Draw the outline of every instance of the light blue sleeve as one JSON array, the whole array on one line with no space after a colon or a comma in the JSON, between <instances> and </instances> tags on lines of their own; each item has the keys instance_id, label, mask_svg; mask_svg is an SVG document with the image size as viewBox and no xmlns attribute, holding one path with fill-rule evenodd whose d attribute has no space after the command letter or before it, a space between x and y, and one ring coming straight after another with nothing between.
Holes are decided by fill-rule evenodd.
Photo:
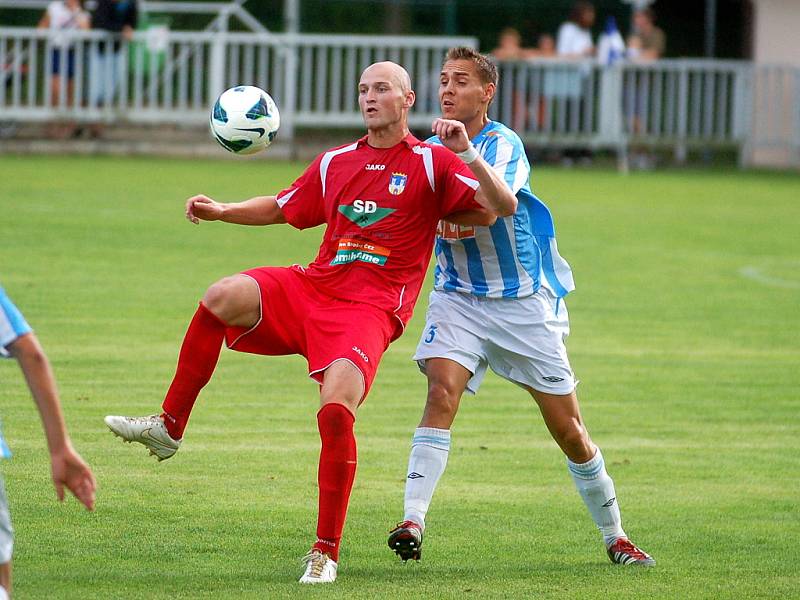
<instances>
[{"instance_id":1,"label":"light blue sleeve","mask_svg":"<svg viewBox=\"0 0 800 600\"><path fill-rule=\"evenodd\" d=\"M0 357L8 357L9 354L6 348L19 337L32 331L31 327L26 321L22 314L7 296L4 289L0 285Z\"/></svg>"}]
</instances>

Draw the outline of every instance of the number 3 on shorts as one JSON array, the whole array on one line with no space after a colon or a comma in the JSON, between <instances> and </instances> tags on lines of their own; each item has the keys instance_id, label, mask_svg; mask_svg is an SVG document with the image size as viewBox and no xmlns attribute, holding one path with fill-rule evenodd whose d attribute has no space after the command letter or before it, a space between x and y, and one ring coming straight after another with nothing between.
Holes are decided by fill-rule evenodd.
<instances>
[{"instance_id":1,"label":"number 3 on shorts","mask_svg":"<svg viewBox=\"0 0 800 600\"><path fill-rule=\"evenodd\" d=\"M434 339L436 334L437 328L436 324L432 324L428 330L428 334L424 340L425 343L430 344Z\"/></svg>"}]
</instances>

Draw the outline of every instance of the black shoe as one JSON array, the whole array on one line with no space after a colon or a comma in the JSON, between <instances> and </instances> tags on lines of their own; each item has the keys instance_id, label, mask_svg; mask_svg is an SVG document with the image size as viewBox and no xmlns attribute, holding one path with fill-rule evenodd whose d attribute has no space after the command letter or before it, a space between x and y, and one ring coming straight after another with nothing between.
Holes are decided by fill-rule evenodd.
<instances>
[{"instance_id":1,"label":"black shoe","mask_svg":"<svg viewBox=\"0 0 800 600\"><path fill-rule=\"evenodd\" d=\"M397 525L390 533L388 540L388 545L404 562L411 559L419 561L421 557L421 549L423 534L421 527L417 523L407 520Z\"/></svg>"}]
</instances>

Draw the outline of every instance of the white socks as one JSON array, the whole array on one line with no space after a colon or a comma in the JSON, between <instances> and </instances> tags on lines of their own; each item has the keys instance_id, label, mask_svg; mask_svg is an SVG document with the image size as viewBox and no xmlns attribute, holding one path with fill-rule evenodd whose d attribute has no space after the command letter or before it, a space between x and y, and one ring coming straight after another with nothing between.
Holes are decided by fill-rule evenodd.
<instances>
[{"instance_id":1,"label":"white socks","mask_svg":"<svg viewBox=\"0 0 800 600\"><path fill-rule=\"evenodd\" d=\"M420 427L415 430L409 460L405 492L404 511L404 520L411 520L420 525L424 530L425 517L438 481L446 468L450 445L450 431L446 429Z\"/></svg>"},{"instance_id":2,"label":"white socks","mask_svg":"<svg viewBox=\"0 0 800 600\"><path fill-rule=\"evenodd\" d=\"M595 523L603 536L606 545L611 544L616 538L627 537L622 529L620 513L616 497L613 481L606 471L602 454L598 448L595 455L590 461L580 464L574 463L568 459L567 465L577 488Z\"/></svg>"},{"instance_id":3,"label":"white socks","mask_svg":"<svg viewBox=\"0 0 800 600\"><path fill-rule=\"evenodd\" d=\"M404 519L417 523L424 529L426 515L437 484L446 467L450 445L450 430L420 427L415 430L409 459L404 502ZM567 459L568 467L576 486L602 536L607 546L620 537L627 537L623 529L613 481L606 471L602 454L599 447L594 457L586 463L577 464Z\"/></svg>"}]
</instances>

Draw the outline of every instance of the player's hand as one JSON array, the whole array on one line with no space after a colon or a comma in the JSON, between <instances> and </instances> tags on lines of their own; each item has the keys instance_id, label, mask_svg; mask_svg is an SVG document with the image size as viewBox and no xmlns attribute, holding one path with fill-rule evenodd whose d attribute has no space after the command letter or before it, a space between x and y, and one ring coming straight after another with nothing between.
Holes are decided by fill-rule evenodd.
<instances>
[{"instance_id":1,"label":"player's hand","mask_svg":"<svg viewBox=\"0 0 800 600\"><path fill-rule=\"evenodd\" d=\"M470 146L470 141L467 134L465 125L461 121L438 118L432 123L432 131L434 135L438 136L444 146L456 153L466 151Z\"/></svg>"},{"instance_id":2,"label":"player's hand","mask_svg":"<svg viewBox=\"0 0 800 600\"><path fill-rule=\"evenodd\" d=\"M193 223L198 224L201 220L210 221L218 220L222 217L223 211L223 205L204 195L197 195L187 199L185 210L185 217Z\"/></svg>"},{"instance_id":3,"label":"player's hand","mask_svg":"<svg viewBox=\"0 0 800 600\"><path fill-rule=\"evenodd\" d=\"M52 477L58 499L63 502L65 496L64 491L65 486L89 510L93 510L95 502L96 481L91 470L78 453L74 451L70 446L62 451L51 455L51 465Z\"/></svg>"}]
</instances>

